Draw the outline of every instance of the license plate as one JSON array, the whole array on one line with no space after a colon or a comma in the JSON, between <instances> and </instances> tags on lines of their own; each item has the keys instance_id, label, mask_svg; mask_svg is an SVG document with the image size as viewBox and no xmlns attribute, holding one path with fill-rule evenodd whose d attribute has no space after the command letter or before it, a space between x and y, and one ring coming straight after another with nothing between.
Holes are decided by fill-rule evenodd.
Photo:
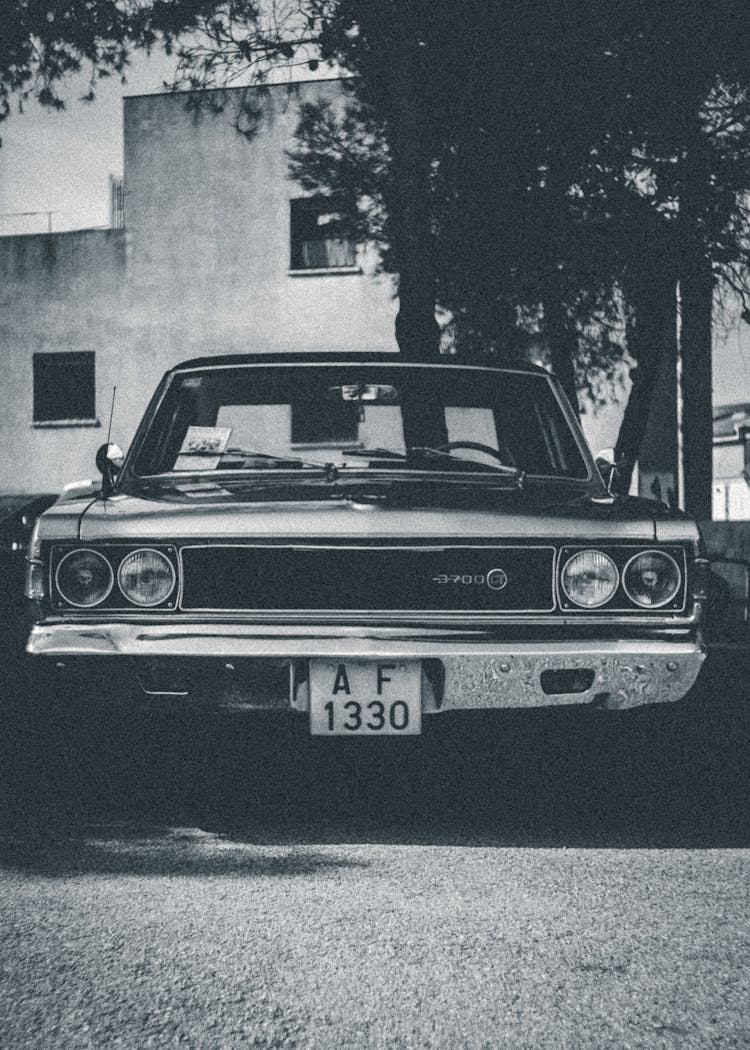
<instances>
[{"instance_id":1,"label":"license plate","mask_svg":"<svg viewBox=\"0 0 750 1050\"><path fill-rule=\"evenodd\" d=\"M310 727L312 735L340 736L369 735L415 735L421 733L421 662L417 660L407 661L368 661L312 659L309 666L310 682Z\"/></svg>"}]
</instances>

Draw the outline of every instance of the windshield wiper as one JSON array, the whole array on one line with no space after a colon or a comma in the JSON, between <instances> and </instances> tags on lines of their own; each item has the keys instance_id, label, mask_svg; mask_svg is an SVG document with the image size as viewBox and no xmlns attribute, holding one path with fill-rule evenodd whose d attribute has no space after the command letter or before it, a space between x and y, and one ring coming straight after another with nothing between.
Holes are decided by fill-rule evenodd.
<instances>
[{"instance_id":1,"label":"windshield wiper","mask_svg":"<svg viewBox=\"0 0 750 1050\"><path fill-rule=\"evenodd\" d=\"M449 451L428 446L410 446L405 451L388 449L383 447L378 447L369 449L356 447L341 450L343 455L381 460L392 460L400 462L408 462L415 459L444 458L456 463L467 464L477 468L481 471L487 470L517 479L520 484L525 473L518 468L501 463L486 465L474 460L454 455Z\"/></svg>"},{"instance_id":2,"label":"windshield wiper","mask_svg":"<svg viewBox=\"0 0 750 1050\"><path fill-rule=\"evenodd\" d=\"M382 447L370 448L355 447L342 449L342 455L374 459L391 459L399 461L403 461L407 458L404 452L397 450L390 450Z\"/></svg>"},{"instance_id":3,"label":"windshield wiper","mask_svg":"<svg viewBox=\"0 0 750 1050\"><path fill-rule=\"evenodd\" d=\"M330 483L335 482L339 474L335 464L331 462L309 461L294 457L272 454L254 450L246 450L238 448L231 448L222 453L214 454L200 450L192 450L180 453L180 457L211 458L216 457L229 460L209 469L201 468L194 470L171 470L151 477L176 476L181 478L204 477L221 473L222 483L228 476L251 474L259 470L271 472L278 470L290 474L294 471L313 471L324 476L325 480ZM263 465L248 465L248 460L263 460ZM242 466L237 465L241 460Z\"/></svg>"},{"instance_id":4,"label":"windshield wiper","mask_svg":"<svg viewBox=\"0 0 750 1050\"><path fill-rule=\"evenodd\" d=\"M221 454L222 458L260 459L272 464L276 463L288 465L299 468L326 469L330 464L314 461L309 461L299 458L267 453L260 451L230 447ZM216 469L231 469L220 466Z\"/></svg>"}]
</instances>

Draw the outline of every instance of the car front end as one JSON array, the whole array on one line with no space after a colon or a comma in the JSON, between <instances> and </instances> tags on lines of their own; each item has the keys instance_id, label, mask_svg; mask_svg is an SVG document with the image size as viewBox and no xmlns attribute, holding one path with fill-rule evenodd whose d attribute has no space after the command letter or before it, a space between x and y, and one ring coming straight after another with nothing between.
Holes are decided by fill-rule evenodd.
<instances>
[{"instance_id":1,"label":"car front end","mask_svg":"<svg viewBox=\"0 0 750 1050\"><path fill-rule=\"evenodd\" d=\"M299 712L315 735L410 735L440 712L581 704L613 709L680 699L692 688L705 654L700 632L706 571L698 529L688 517L651 501L609 496L556 380L540 370L420 365L392 361L282 360L256 358L190 362L165 376L110 493L58 502L39 521L30 545L27 584L34 620L27 649L66 680L233 707Z\"/></svg>"}]
</instances>

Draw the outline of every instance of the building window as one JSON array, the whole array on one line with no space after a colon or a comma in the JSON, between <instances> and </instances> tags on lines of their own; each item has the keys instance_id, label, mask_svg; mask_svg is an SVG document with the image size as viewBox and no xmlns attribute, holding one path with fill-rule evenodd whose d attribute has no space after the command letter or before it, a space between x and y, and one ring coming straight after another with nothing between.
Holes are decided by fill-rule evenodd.
<instances>
[{"instance_id":1,"label":"building window","mask_svg":"<svg viewBox=\"0 0 750 1050\"><path fill-rule=\"evenodd\" d=\"M337 446L356 443L358 439L359 407L356 403L332 402L322 413L319 402L297 402L292 405L291 442L293 446L304 445L332 445Z\"/></svg>"},{"instance_id":2,"label":"building window","mask_svg":"<svg viewBox=\"0 0 750 1050\"><path fill-rule=\"evenodd\" d=\"M311 197L290 200L291 259L290 268L295 271L330 269L356 269L356 257L354 244L349 240L336 235L336 225L340 220L339 214L332 210L330 200L324 197Z\"/></svg>"},{"instance_id":3,"label":"building window","mask_svg":"<svg viewBox=\"0 0 750 1050\"><path fill-rule=\"evenodd\" d=\"M62 352L58 353L38 353L33 355L33 419L34 423L67 422L92 422L95 417L95 352Z\"/></svg>"}]
</instances>

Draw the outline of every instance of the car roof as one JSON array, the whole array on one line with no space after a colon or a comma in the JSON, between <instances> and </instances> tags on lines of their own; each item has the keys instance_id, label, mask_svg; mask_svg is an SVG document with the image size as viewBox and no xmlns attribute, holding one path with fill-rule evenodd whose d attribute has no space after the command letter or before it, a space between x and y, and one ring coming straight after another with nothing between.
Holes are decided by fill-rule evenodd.
<instances>
[{"instance_id":1,"label":"car roof","mask_svg":"<svg viewBox=\"0 0 750 1050\"><path fill-rule=\"evenodd\" d=\"M176 372L215 367L270 365L354 365L385 364L395 366L423 366L478 368L499 371L511 370L533 374L550 375L548 371L540 366L521 361L510 363L459 361L444 355L431 360L417 361L404 357L399 353L377 352L361 352L355 353L333 352L329 353L313 352L291 353L262 353L235 355L211 356L191 359L178 364L171 371Z\"/></svg>"}]
</instances>

